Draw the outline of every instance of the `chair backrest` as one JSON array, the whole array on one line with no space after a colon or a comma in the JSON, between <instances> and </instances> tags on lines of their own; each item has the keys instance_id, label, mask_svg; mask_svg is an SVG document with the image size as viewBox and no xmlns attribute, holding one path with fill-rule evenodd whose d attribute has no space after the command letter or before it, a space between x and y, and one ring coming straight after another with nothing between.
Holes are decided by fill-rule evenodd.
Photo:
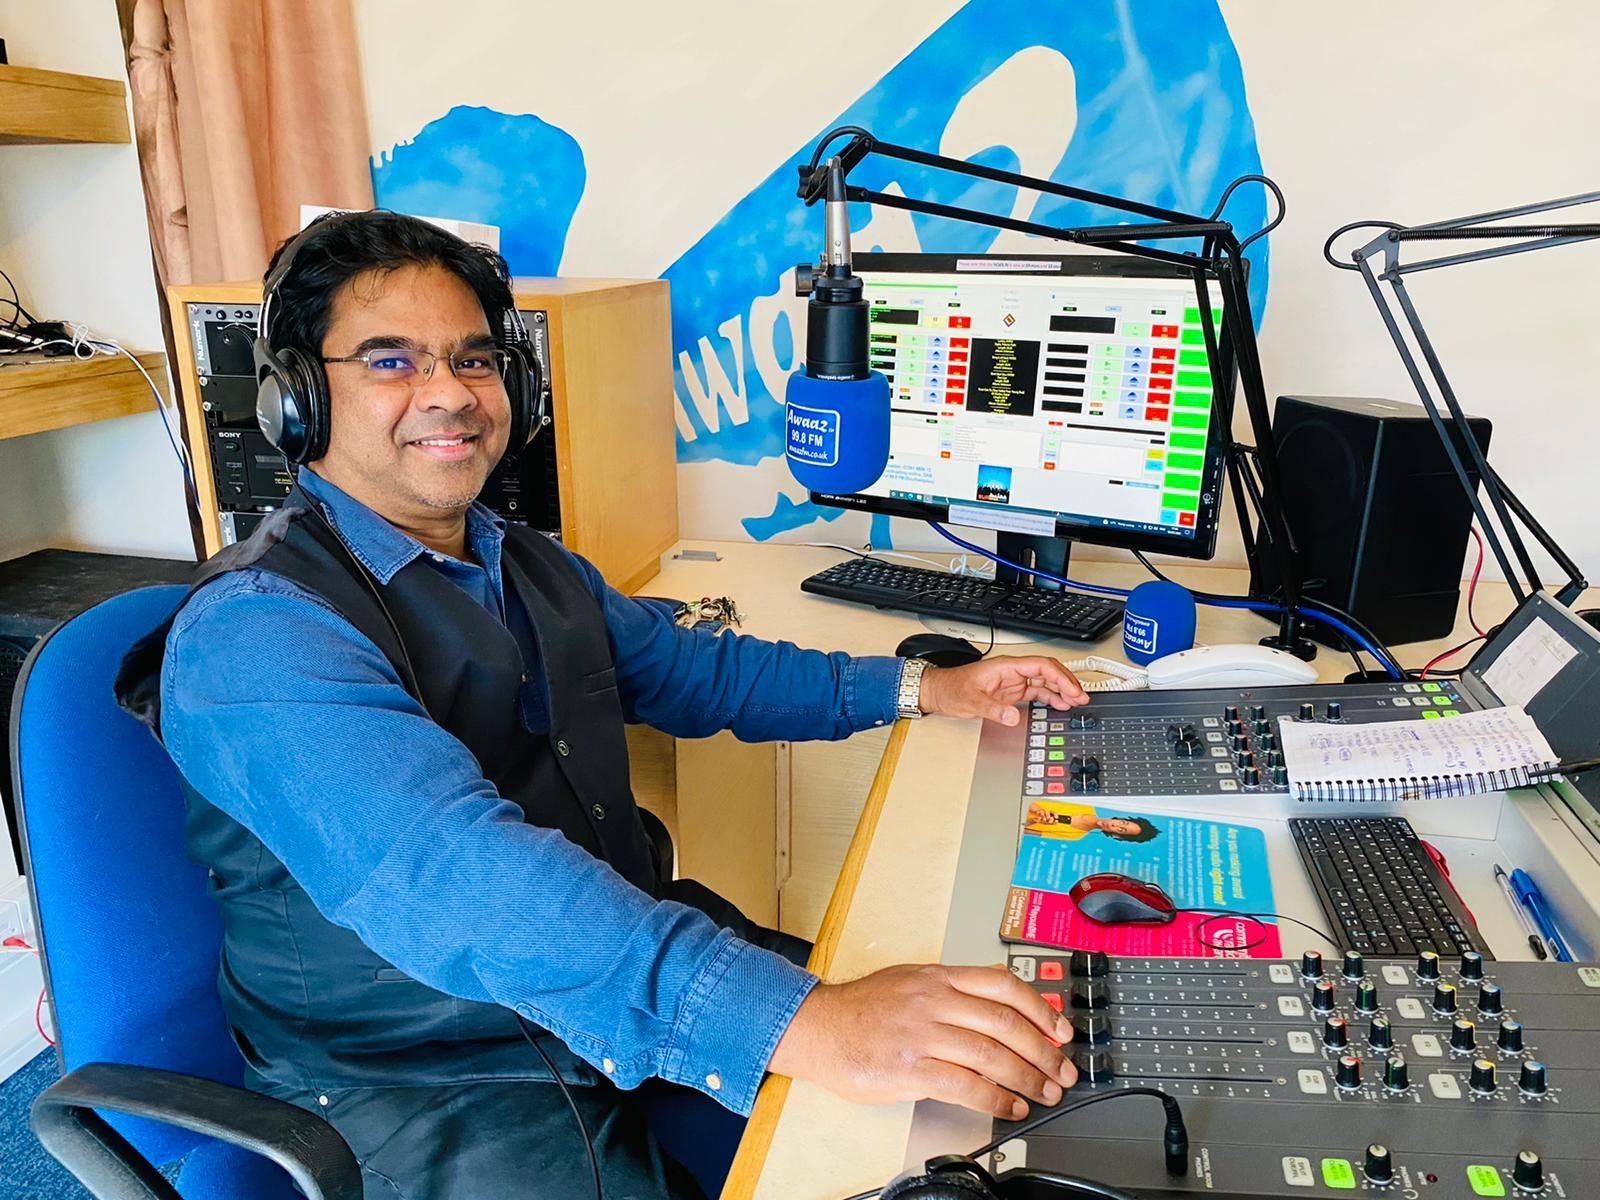
<instances>
[{"instance_id":1,"label":"chair backrest","mask_svg":"<svg viewBox=\"0 0 1600 1200\"><path fill-rule=\"evenodd\" d=\"M31 882L43 959L65 1070L92 1061L140 1064L235 1084L242 1080L243 1061L228 1034L217 989L221 928L217 907L206 892L207 873L185 856L183 796L176 768L149 731L119 708L111 690L119 663L134 641L159 625L184 596L184 587L146 587L107 600L59 626L32 651L18 681L11 728L13 776L26 869ZM178 1158L201 1140L198 1136L148 1121L115 1119L113 1123L147 1159L160 1164Z\"/></svg>"}]
</instances>

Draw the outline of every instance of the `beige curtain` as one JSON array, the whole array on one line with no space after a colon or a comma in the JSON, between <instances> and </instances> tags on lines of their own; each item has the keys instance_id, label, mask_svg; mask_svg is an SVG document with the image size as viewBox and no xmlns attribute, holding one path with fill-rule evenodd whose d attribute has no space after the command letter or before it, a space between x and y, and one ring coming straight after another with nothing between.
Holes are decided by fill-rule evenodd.
<instances>
[{"instance_id":1,"label":"beige curtain","mask_svg":"<svg viewBox=\"0 0 1600 1200\"><path fill-rule=\"evenodd\" d=\"M298 229L301 203L365 209L373 205L365 110L350 0L135 0L129 53L135 125L157 262L164 284L259 279L274 246Z\"/></svg>"}]
</instances>

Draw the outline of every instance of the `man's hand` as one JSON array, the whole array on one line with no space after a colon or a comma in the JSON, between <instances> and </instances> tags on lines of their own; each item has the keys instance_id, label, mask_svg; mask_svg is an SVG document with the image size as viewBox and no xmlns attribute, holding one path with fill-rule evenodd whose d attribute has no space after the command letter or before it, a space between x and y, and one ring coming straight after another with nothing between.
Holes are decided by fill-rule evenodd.
<instances>
[{"instance_id":1,"label":"man's hand","mask_svg":"<svg viewBox=\"0 0 1600 1200\"><path fill-rule=\"evenodd\" d=\"M1042 701L1060 710L1088 703L1088 695L1076 678L1056 658L1040 657L993 657L955 668L928 667L922 677L919 704L923 712L963 718L980 717L1006 725L1016 725L1022 719L1016 706L1025 702Z\"/></svg>"},{"instance_id":2,"label":"man's hand","mask_svg":"<svg viewBox=\"0 0 1600 1200\"><path fill-rule=\"evenodd\" d=\"M1071 1041L1071 1024L1052 1010L1039 994L1002 968L905 965L887 968L846 984L818 985L800 1006L768 1064L772 1072L810 1081L854 1103L885 1103L933 1098L1012 1121L1027 1115L1027 1098L1053 1106L1077 1079L1076 1069L1056 1043Z\"/></svg>"}]
</instances>

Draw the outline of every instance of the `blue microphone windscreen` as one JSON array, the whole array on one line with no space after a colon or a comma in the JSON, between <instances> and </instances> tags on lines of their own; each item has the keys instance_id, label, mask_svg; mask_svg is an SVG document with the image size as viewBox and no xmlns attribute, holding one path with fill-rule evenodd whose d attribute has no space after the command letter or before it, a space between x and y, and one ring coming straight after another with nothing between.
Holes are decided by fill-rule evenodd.
<instances>
[{"instance_id":1,"label":"blue microphone windscreen","mask_svg":"<svg viewBox=\"0 0 1600 1200\"><path fill-rule=\"evenodd\" d=\"M1151 581L1135 587L1127 599L1123 627L1123 648L1125 656L1133 663L1144 666L1155 660L1193 647L1196 627L1196 606L1192 594L1179 585L1164 581Z\"/></svg>"},{"instance_id":2,"label":"blue microphone windscreen","mask_svg":"<svg viewBox=\"0 0 1600 1200\"><path fill-rule=\"evenodd\" d=\"M889 458L890 418L890 389L887 379L878 371L861 380L833 381L814 379L797 370L789 379L785 399L786 455L792 475L811 491L840 494L859 493L882 477Z\"/></svg>"}]
</instances>

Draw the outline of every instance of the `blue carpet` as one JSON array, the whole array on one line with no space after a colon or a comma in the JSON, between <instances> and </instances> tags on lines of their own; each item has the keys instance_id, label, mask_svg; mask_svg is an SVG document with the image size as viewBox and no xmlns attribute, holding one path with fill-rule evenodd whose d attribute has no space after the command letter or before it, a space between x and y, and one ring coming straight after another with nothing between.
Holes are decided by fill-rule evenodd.
<instances>
[{"instance_id":1,"label":"blue carpet","mask_svg":"<svg viewBox=\"0 0 1600 1200\"><path fill-rule=\"evenodd\" d=\"M43 1150L33 1135L28 1120L29 1108L39 1093L60 1077L54 1052L46 1049L0 1086L0 1200L88 1200L89 1194Z\"/></svg>"}]
</instances>

